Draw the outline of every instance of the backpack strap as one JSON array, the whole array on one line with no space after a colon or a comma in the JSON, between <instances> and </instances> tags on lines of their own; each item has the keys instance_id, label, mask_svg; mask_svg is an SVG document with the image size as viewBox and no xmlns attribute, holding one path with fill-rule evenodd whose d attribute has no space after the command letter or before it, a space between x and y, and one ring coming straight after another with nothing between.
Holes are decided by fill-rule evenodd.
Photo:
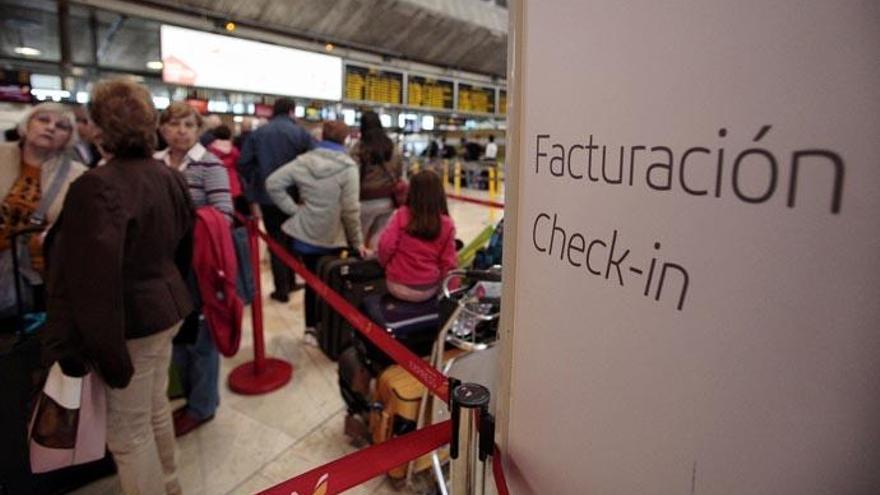
<instances>
[{"instance_id":1,"label":"backpack strap","mask_svg":"<svg viewBox=\"0 0 880 495\"><path fill-rule=\"evenodd\" d=\"M41 225L46 221L46 214L58 195L62 186L66 180L71 166L71 158L65 153L62 157L62 161L47 190L41 197L38 207L30 217L30 224Z\"/></svg>"}]
</instances>

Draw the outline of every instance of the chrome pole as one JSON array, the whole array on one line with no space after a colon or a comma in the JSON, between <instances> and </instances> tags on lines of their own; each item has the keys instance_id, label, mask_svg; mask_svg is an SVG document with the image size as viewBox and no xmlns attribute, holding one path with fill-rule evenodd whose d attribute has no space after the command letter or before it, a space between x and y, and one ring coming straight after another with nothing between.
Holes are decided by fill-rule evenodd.
<instances>
[{"instance_id":1,"label":"chrome pole","mask_svg":"<svg viewBox=\"0 0 880 495\"><path fill-rule=\"evenodd\" d=\"M489 389L479 384L468 383L456 387L452 393L452 422L453 434L450 449L450 455L452 459L451 475L452 495L482 495L485 489L485 465L480 459L480 418L487 413L490 397Z\"/></svg>"}]
</instances>

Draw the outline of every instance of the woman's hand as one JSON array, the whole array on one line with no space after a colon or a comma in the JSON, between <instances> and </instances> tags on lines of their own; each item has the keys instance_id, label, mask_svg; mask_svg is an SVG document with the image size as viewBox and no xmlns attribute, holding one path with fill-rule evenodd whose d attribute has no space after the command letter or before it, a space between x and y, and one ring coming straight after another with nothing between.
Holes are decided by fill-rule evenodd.
<instances>
[{"instance_id":1,"label":"woman's hand","mask_svg":"<svg viewBox=\"0 0 880 495\"><path fill-rule=\"evenodd\" d=\"M360 256L363 259L367 259L373 257L374 253L374 251L368 248L364 245L362 245L357 248Z\"/></svg>"},{"instance_id":2,"label":"woman's hand","mask_svg":"<svg viewBox=\"0 0 880 495\"><path fill-rule=\"evenodd\" d=\"M256 201L250 204L251 215L258 220L262 219L262 213L259 205Z\"/></svg>"}]
</instances>

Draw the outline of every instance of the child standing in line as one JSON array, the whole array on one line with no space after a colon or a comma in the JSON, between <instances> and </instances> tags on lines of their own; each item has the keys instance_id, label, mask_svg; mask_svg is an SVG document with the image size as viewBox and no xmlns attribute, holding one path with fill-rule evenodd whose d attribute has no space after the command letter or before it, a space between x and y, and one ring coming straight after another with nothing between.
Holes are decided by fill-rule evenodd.
<instances>
[{"instance_id":1,"label":"child standing in line","mask_svg":"<svg viewBox=\"0 0 880 495\"><path fill-rule=\"evenodd\" d=\"M438 293L442 281L446 274L457 266L454 224L448 213L445 191L440 177L432 170L423 170L412 177L406 205L398 209L381 235L378 248L379 263L386 269L386 281L389 292L398 299L414 302L426 301Z\"/></svg>"}]
</instances>

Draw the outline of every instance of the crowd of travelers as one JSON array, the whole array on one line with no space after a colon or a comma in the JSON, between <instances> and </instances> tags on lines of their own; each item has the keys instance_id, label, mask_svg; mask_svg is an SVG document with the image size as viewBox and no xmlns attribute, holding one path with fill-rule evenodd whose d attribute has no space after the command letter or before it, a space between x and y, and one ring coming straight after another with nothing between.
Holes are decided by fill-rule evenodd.
<instances>
[{"instance_id":1,"label":"crowd of travelers","mask_svg":"<svg viewBox=\"0 0 880 495\"><path fill-rule=\"evenodd\" d=\"M46 102L32 107L17 129L21 140L0 145L0 262L16 249L26 268L39 276L27 307L46 311L46 324L40 331L45 363L58 362L66 375L79 377L91 371L101 377L107 391L107 447L114 457L124 493L179 493L174 439L212 419L219 404L219 352L202 305L205 298L193 270L194 226L199 209L215 209L233 231L238 214L260 218L270 236L289 248L312 271L320 257L347 249L363 257L375 256L386 269L390 294L403 300L422 301L436 295L445 273L455 267L455 229L447 209L444 187L437 173L426 169L410 177L409 192L403 203L395 196L403 170L401 156L374 111L363 111L359 130L338 121L323 121L320 139L315 139L295 120L293 99L277 98L271 121L243 136L233 136L229 127L214 119L211 123L184 102L174 102L158 113L146 88L125 78L96 82L87 109ZM284 304L297 287L293 273L274 255L271 260L274 300ZM4 272L4 286L0 292L0 317L9 318L22 308L5 284L20 274ZM173 362L187 403L172 412L168 396L169 368ZM305 288L305 333L315 332L314 291ZM20 246L8 237L23 227L41 227Z\"/></svg>"}]
</instances>

